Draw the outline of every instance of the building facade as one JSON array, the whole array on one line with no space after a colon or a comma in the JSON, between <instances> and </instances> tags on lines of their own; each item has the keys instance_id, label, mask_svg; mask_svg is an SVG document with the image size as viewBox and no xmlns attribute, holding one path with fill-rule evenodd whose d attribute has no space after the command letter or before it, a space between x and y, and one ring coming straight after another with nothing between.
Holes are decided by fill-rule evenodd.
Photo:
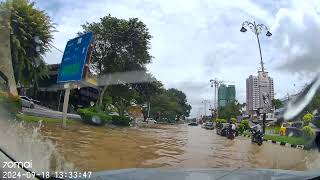
<instances>
[{"instance_id":1,"label":"building facade","mask_svg":"<svg viewBox=\"0 0 320 180\"><path fill-rule=\"evenodd\" d=\"M236 97L236 93L235 86L234 85L230 85L226 86L225 84L221 84L218 89L218 107L223 107L227 105L228 103L233 102L234 102Z\"/></svg>"},{"instance_id":2,"label":"building facade","mask_svg":"<svg viewBox=\"0 0 320 180\"><path fill-rule=\"evenodd\" d=\"M271 100L274 98L274 89L273 80L272 78L268 76L268 72L265 72L259 71L257 76L250 75L246 80L246 94L247 112L250 114L255 114L258 109L264 107L266 103L267 104L271 104Z\"/></svg>"}]
</instances>

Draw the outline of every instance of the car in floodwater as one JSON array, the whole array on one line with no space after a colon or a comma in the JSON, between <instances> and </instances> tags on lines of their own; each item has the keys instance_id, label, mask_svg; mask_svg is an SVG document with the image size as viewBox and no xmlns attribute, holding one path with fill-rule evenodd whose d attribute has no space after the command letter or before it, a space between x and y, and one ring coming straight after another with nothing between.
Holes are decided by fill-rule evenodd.
<instances>
[{"instance_id":1,"label":"car in floodwater","mask_svg":"<svg viewBox=\"0 0 320 180\"><path fill-rule=\"evenodd\" d=\"M214 129L214 125L213 122L208 122L204 123L204 128L209 130L213 130Z\"/></svg>"},{"instance_id":2,"label":"car in floodwater","mask_svg":"<svg viewBox=\"0 0 320 180\"><path fill-rule=\"evenodd\" d=\"M191 122L187 124L190 126L198 126L198 123L194 122Z\"/></svg>"}]
</instances>

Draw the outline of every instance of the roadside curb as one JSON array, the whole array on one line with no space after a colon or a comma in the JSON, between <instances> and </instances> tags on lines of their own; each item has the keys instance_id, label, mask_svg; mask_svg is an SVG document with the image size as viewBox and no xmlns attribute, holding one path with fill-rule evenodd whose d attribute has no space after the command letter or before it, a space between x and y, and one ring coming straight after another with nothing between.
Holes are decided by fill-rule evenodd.
<instances>
[{"instance_id":1,"label":"roadside curb","mask_svg":"<svg viewBox=\"0 0 320 180\"><path fill-rule=\"evenodd\" d=\"M263 139L265 142L275 144L282 146L293 148L305 150L310 150L307 148L303 145L295 145L284 142L280 142L272 140ZM252 137L249 135L240 135L247 138Z\"/></svg>"}]
</instances>

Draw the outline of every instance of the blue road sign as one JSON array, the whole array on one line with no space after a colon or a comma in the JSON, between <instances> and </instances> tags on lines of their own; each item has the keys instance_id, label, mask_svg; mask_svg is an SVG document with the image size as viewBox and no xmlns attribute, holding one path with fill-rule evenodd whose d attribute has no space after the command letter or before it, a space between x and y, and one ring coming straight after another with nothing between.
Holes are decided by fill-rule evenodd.
<instances>
[{"instance_id":1,"label":"blue road sign","mask_svg":"<svg viewBox=\"0 0 320 180\"><path fill-rule=\"evenodd\" d=\"M58 83L64 82L77 81L82 80L83 76L84 67L86 62L88 51L88 50L93 38L93 32L89 32L76 38L72 39L68 41L64 52L60 66L59 72L57 80Z\"/></svg>"}]
</instances>

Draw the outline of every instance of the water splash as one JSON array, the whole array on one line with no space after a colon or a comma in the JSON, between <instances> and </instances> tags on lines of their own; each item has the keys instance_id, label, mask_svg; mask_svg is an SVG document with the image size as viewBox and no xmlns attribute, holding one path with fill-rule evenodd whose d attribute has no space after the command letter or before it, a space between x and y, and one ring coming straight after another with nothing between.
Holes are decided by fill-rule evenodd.
<instances>
[{"instance_id":1,"label":"water splash","mask_svg":"<svg viewBox=\"0 0 320 180\"><path fill-rule=\"evenodd\" d=\"M64 159L56 150L55 146L53 142L44 137L40 133L42 125L43 127L42 122L35 124L30 124L15 120L11 120L0 114L0 136L1 148L17 161L22 162L32 162L32 168L28 168L34 172L38 172L70 171L75 169L72 164L68 163Z\"/></svg>"}]
</instances>

